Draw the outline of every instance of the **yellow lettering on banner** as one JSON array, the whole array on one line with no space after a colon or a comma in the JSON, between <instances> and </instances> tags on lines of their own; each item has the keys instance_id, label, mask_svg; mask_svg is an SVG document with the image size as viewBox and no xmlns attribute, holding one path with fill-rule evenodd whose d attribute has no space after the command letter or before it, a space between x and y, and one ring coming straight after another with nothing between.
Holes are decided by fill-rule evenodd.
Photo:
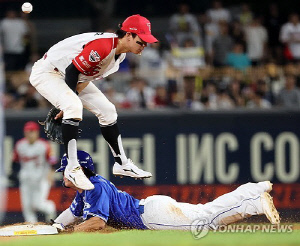
<instances>
[{"instance_id":1,"label":"yellow lettering on banner","mask_svg":"<svg viewBox=\"0 0 300 246\"><path fill-rule=\"evenodd\" d=\"M14 235L32 235L37 234L37 231L35 230L23 230L21 231L14 231Z\"/></svg>"}]
</instances>

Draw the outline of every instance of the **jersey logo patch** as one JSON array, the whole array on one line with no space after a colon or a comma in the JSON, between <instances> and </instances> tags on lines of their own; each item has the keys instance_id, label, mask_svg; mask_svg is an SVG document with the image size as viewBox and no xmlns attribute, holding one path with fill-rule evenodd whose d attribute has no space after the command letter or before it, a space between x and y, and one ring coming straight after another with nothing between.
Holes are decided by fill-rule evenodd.
<instances>
[{"instance_id":1,"label":"jersey logo patch","mask_svg":"<svg viewBox=\"0 0 300 246\"><path fill-rule=\"evenodd\" d=\"M99 62L101 60L101 56L96 52L98 51L91 50L90 54L89 55L89 61L92 62Z\"/></svg>"}]
</instances>

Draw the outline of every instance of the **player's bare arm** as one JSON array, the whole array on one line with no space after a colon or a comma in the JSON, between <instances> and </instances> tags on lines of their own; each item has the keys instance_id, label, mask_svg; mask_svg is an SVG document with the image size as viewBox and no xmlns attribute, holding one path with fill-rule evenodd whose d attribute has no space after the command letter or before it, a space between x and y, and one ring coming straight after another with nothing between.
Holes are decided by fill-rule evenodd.
<instances>
[{"instance_id":1,"label":"player's bare arm","mask_svg":"<svg viewBox=\"0 0 300 246\"><path fill-rule=\"evenodd\" d=\"M91 218L75 226L74 227L74 232L87 232L98 231L104 229L106 225L105 221L98 217L91 217Z\"/></svg>"}]
</instances>

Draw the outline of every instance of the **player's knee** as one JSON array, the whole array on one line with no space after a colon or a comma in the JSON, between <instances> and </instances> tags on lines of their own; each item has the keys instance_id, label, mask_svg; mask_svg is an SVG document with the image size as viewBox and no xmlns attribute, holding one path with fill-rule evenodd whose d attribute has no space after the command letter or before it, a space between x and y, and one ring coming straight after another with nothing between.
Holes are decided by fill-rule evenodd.
<instances>
[{"instance_id":1,"label":"player's knee","mask_svg":"<svg viewBox=\"0 0 300 246\"><path fill-rule=\"evenodd\" d=\"M102 108L102 111L98 116L99 121L100 125L109 125L117 121L117 113L115 105L111 104L113 103L109 103L105 105L106 106Z\"/></svg>"},{"instance_id":2,"label":"player's knee","mask_svg":"<svg viewBox=\"0 0 300 246\"><path fill-rule=\"evenodd\" d=\"M77 97L75 98L73 98L71 102L67 102L69 103L63 108L62 109L64 113L63 119L82 119L83 110L83 106L81 100Z\"/></svg>"}]
</instances>

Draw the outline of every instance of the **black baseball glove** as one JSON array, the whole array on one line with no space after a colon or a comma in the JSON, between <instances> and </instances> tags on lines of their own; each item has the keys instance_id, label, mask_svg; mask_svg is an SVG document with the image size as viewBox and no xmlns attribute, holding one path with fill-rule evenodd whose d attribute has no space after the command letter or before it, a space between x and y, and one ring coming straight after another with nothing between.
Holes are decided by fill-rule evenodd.
<instances>
[{"instance_id":1,"label":"black baseball glove","mask_svg":"<svg viewBox=\"0 0 300 246\"><path fill-rule=\"evenodd\" d=\"M40 120L39 123L40 124L44 126L44 132L45 132L47 137L52 141L61 144L63 144L62 131L62 120L61 118L56 120L54 119L56 115L60 112L60 110L54 107L55 108L51 108L46 117L45 121L41 122Z\"/></svg>"}]
</instances>

